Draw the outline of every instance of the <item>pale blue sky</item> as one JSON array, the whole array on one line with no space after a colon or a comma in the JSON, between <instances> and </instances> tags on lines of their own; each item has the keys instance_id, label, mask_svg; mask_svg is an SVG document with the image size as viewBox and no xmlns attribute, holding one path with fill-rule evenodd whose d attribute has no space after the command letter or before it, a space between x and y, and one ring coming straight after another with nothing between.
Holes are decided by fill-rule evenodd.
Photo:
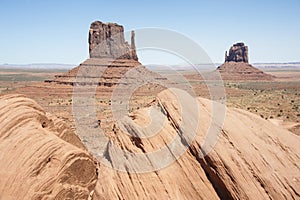
<instances>
[{"instance_id":1,"label":"pale blue sky","mask_svg":"<svg viewBox=\"0 0 300 200\"><path fill-rule=\"evenodd\" d=\"M208 54L214 62L223 62L225 51L235 42L243 41L249 46L250 62L291 62L300 61L300 0L274 0L266 1L260 0L245 1L239 0L183 1L156 0L142 1L114 1L54 0L25 0L21 1L5 0L0 0L0 63L15 63L19 64L32 63L67 63L78 64L88 57L88 31L90 23L96 20L100 20L104 22L116 22L123 25L128 30L146 27L156 27L169 29L177 31L189 37L199 44ZM146 58L139 57L141 61Z\"/></svg>"}]
</instances>

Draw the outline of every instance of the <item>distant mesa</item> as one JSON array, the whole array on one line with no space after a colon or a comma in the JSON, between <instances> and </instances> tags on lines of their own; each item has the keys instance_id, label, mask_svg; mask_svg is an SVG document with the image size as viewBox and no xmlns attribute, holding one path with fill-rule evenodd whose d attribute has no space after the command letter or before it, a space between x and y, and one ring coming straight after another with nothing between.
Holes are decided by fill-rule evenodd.
<instances>
[{"instance_id":1,"label":"distant mesa","mask_svg":"<svg viewBox=\"0 0 300 200\"><path fill-rule=\"evenodd\" d=\"M223 80L272 80L274 77L271 75L267 74L248 63L249 62L248 55L248 46L246 46L243 42L239 42L230 47L229 52L225 51L225 61L222 65L217 68L221 75Z\"/></svg>"},{"instance_id":2,"label":"distant mesa","mask_svg":"<svg viewBox=\"0 0 300 200\"><path fill-rule=\"evenodd\" d=\"M135 34L133 30L131 33L131 46L126 42L124 38L124 30L123 26L115 23L103 23L99 21L96 21L91 24L89 32L89 50L90 58L102 58L125 59L132 59L137 61L138 59L136 52L135 41Z\"/></svg>"}]
</instances>

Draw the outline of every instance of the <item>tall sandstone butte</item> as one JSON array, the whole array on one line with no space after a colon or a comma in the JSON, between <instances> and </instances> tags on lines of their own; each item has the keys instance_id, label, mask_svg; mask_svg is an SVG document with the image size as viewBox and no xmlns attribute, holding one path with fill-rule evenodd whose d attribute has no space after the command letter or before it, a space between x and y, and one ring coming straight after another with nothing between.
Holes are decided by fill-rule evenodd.
<instances>
[{"instance_id":1,"label":"tall sandstone butte","mask_svg":"<svg viewBox=\"0 0 300 200\"><path fill-rule=\"evenodd\" d=\"M248 45L247 47L244 43L240 42L241 43L237 43L232 46L229 51L229 53L228 55L226 50L225 55L225 62L231 62L229 61L238 62L243 62L248 63Z\"/></svg>"},{"instance_id":2,"label":"tall sandstone butte","mask_svg":"<svg viewBox=\"0 0 300 200\"><path fill-rule=\"evenodd\" d=\"M119 25L116 23L103 23L99 21L96 21L91 24L89 32L89 50L90 58L102 58L125 59L132 59L137 61L138 59L136 52L135 43L134 39L135 35L134 31L131 32L131 44L130 46L126 40L125 42L124 35L124 30L123 26Z\"/></svg>"},{"instance_id":3,"label":"tall sandstone butte","mask_svg":"<svg viewBox=\"0 0 300 200\"><path fill-rule=\"evenodd\" d=\"M136 53L135 38L135 32L131 30L131 41L130 45L125 41L124 34L124 30L123 26L113 23L103 23L99 21L95 21L90 25L89 34L89 50L90 58L87 59L78 66L63 74L56 75L54 79L44 81L67 85L75 85L75 83L81 85L95 85L107 87L111 87L121 83L125 84L136 84L136 80L139 76L145 78L138 81L144 81L153 79L165 80L161 76L147 69L138 61L138 57ZM135 70L128 73L133 67Z\"/></svg>"},{"instance_id":4,"label":"tall sandstone butte","mask_svg":"<svg viewBox=\"0 0 300 200\"><path fill-rule=\"evenodd\" d=\"M220 66L217 69L221 74L223 80L272 80L274 77L269 74L267 74L249 64L248 53L248 46L246 46L243 42L239 42L230 47L229 52L225 51L225 62Z\"/></svg>"}]
</instances>

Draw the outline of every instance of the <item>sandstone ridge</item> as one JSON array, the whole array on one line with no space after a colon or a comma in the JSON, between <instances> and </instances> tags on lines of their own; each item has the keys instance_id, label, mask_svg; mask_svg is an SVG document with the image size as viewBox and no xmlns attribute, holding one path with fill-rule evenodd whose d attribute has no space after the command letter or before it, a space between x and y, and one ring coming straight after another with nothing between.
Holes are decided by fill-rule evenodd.
<instances>
[{"instance_id":1,"label":"sandstone ridge","mask_svg":"<svg viewBox=\"0 0 300 200\"><path fill-rule=\"evenodd\" d=\"M299 148L300 142L299 137L285 130L279 128L258 116L242 110L227 108L224 126L214 125L221 132L214 148L207 156L201 158L201 146L210 127L212 111L212 101L198 97L200 117L199 121L201 125L194 140L183 155L169 166L152 172L137 174L126 173L113 170L104 166L100 166L100 172L95 192L95 198L100 199L107 197L125 199L254 199L299 199L300 183L299 170L300 152ZM140 126L147 124L151 107L140 109L131 115L134 122L126 121L122 122L127 129L133 131L127 134L116 128L112 141L119 149L123 149L140 154L148 153L159 150L170 142L180 132L177 126L181 121L179 105L176 101L176 97L169 89L158 94L157 101L158 111L165 113L162 120L168 121L153 138L136 138L131 136L142 134L141 130L136 124ZM106 153L112 165L120 165L125 169L136 169L138 163L130 162L130 156L127 162L119 162L120 157L115 148L109 146ZM148 162L141 164L146 166L155 164L155 160L145 154L145 160L149 159ZM182 99L187 109L192 108L186 99ZM195 110L191 110L191 116L194 116ZM186 140L182 137L181 143Z\"/></svg>"},{"instance_id":2,"label":"sandstone ridge","mask_svg":"<svg viewBox=\"0 0 300 200\"><path fill-rule=\"evenodd\" d=\"M87 199L92 195L97 179L97 168L94 160L87 152L78 137L61 121L53 117L48 117L41 107L37 103L32 100L19 95L7 95L0 97L0 162L1 166L0 173L0 199Z\"/></svg>"},{"instance_id":3,"label":"sandstone ridge","mask_svg":"<svg viewBox=\"0 0 300 200\"><path fill-rule=\"evenodd\" d=\"M0 98L0 153L1 172L0 187L1 198L8 199L134 199L259 199L298 199L300 188L299 166L300 160L300 141L298 136L276 126L260 117L243 110L228 108L224 125L213 124L215 128L221 131L214 149L206 157L201 157L203 151L201 146L210 127L212 111L212 101L198 97L196 101L199 106L199 126L196 136L191 144L179 159L175 159L173 163L158 170L142 173L133 173L118 171L95 161L78 142L78 136L69 132L69 137L63 137L66 132L61 123L48 117L40 106L30 99L17 95L7 95ZM148 107L139 109L130 115L131 120L125 120L121 122L129 133L124 133L121 129L115 128L114 135L110 136L110 144L114 143L115 147L108 145L104 159L113 166L126 169L136 169L136 163L127 161L119 162L120 157L115 148L144 155L145 163L139 163L148 167L155 162L146 153L154 152L169 144L176 135L183 136L178 126L181 122L180 107L174 94L167 89L158 94L156 101ZM155 136L148 138L138 138L133 135L142 135L142 130L137 125L142 126L149 123L149 109L156 109L165 122L163 126ZM183 99L183 103L193 116L196 110L191 110L192 106L187 99ZM177 141L186 145L183 138ZM185 98L192 98L185 94Z\"/></svg>"}]
</instances>

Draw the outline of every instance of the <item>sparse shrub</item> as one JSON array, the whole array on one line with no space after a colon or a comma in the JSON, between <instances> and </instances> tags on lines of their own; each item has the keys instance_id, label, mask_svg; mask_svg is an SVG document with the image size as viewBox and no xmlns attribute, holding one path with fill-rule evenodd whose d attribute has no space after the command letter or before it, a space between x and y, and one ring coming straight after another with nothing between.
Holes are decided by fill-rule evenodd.
<instances>
[{"instance_id":1,"label":"sparse shrub","mask_svg":"<svg viewBox=\"0 0 300 200\"><path fill-rule=\"evenodd\" d=\"M260 117L263 118L265 117L261 114Z\"/></svg>"},{"instance_id":2,"label":"sparse shrub","mask_svg":"<svg viewBox=\"0 0 300 200\"><path fill-rule=\"evenodd\" d=\"M281 114L277 114L277 117L281 117Z\"/></svg>"},{"instance_id":3,"label":"sparse shrub","mask_svg":"<svg viewBox=\"0 0 300 200\"><path fill-rule=\"evenodd\" d=\"M270 119L273 119L275 117L271 116L270 115Z\"/></svg>"},{"instance_id":4,"label":"sparse shrub","mask_svg":"<svg viewBox=\"0 0 300 200\"><path fill-rule=\"evenodd\" d=\"M291 103L294 103L294 100L291 100Z\"/></svg>"},{"instance_id":5,"label":"sparse shrub","mask_svg":"<svg viewBox=\"0 0 300 200\"><path fill-rule=\"evenodd\" d=\"M287 119L289 119L289 116L286 116Z\"/></svg>"},{"instance_id":6,"label":"sparse shrub","mask_svg":"<svg viewBox=\"0 0 300 200\"><path fill-rule=\"evenodd\" d=\"M281 108L280 112L282 113L283 111Z\"/></svg>"}]
</instances>

